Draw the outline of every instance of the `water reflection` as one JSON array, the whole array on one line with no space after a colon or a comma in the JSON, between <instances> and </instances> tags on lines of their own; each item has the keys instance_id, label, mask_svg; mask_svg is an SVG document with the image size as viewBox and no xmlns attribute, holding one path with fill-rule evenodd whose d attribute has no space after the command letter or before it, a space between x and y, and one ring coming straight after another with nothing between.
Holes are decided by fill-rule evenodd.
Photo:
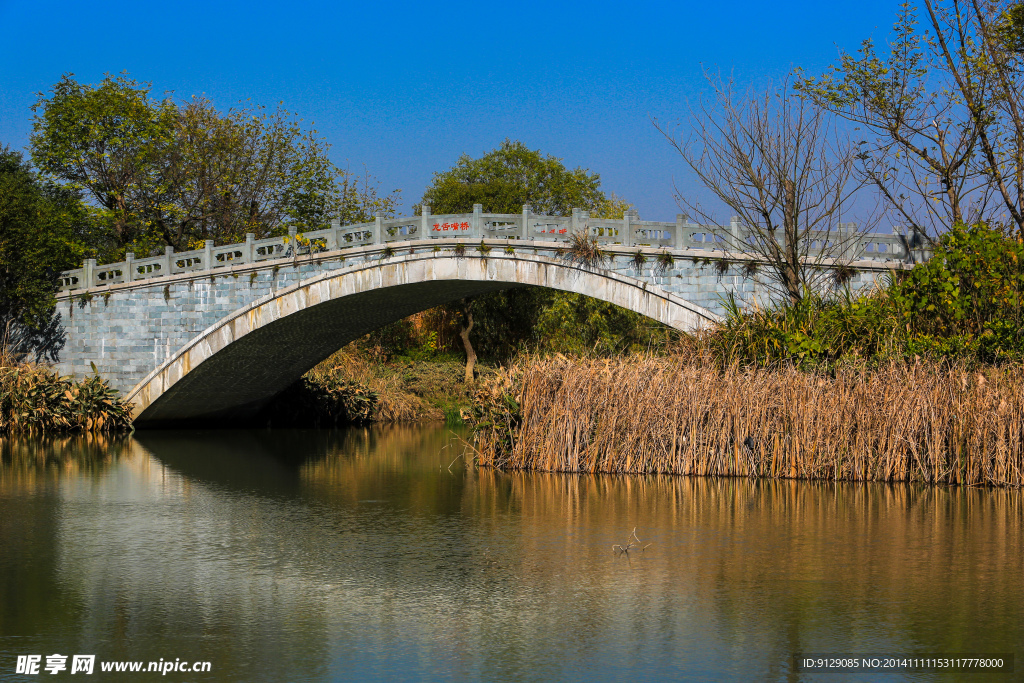
<instances>
[{"instance_id":1,"label":"water reflection","mask_svg":"<svg viewBox=\"0 0 1024 683\"><path fill-rule=\"evenodd\" d=\"M370 677L497 679L663 677L698 680L793 679L789 657L796 652L1013 652L1021 641L1022 571L1021 498L1019 492L674 478L508 474L468 467L447 428L398 427L341 431L146 432L123 440L0 441L0 679L10 679L17 653L96 653L99 659L203 658L214 663L212 673L187 680L338 680ZM618 557L610 550L635 528L650 549Z\"/></svg>"}]
</instances>

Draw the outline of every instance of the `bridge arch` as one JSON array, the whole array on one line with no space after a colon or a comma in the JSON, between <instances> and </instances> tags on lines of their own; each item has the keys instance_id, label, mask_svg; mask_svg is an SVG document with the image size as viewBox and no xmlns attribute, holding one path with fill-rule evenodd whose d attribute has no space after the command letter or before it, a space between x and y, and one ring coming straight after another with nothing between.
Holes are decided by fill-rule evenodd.
<instances>
[{"instance_id":1,"label":"bridge arch","mask_svg":"<svg viewBox=\"0 0 1024 683\"><path fill-rule=\"evenodd\" d=\"M442 252L383 258L323 273L265 297L222 318L164 361L129 391L126 398L136 405L136 425L151 426L184 422L218 424L252 417L283 389L343 345L379 327L422 310L462 298L525 285L534 285L583 294L612 303L686 332L719 319L717 315L674 294L621 273L584 266L549 256L505 253L471 257Z\"/></svg>"}]
</instances>

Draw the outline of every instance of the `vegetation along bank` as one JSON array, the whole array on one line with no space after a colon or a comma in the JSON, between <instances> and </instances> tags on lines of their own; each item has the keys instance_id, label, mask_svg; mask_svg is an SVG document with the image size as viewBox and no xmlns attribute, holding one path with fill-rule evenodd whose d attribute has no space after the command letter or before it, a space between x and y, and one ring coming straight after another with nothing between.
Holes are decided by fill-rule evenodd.
<instances>
[{"instance_id":1,"label":"vegetation along bank","mask_svg":"<svg viewBox=\"0 0 1024 683\"><path fill-rule=\"evenodd\" d=\"M531 469L562 472L649 473L959 484L1021 485L1024 480L1024 368L1019 364L981 370L926 361L890 364L871 369L841 368L829 373L803 371L791 366L773 369L730 367L670 358L573 359L560 357L522 362L485 383L478 392L474 412L476 462L501 469Z\"/></svg>"},{"instance_id":2,"label":"vegetation along bank","mask_svg":"<svg viewBox=\"0 0 1024 683\"><path fill-rule=\"evenodd\" d=\"M86 432L113 432L131 429L131 405L122 400L114 389L110 388L106 381L95 375L77 381L58 375L46 366L29 363L18 363L0 358L0 435L18 433Z\"/></svg>"}]
</instances>

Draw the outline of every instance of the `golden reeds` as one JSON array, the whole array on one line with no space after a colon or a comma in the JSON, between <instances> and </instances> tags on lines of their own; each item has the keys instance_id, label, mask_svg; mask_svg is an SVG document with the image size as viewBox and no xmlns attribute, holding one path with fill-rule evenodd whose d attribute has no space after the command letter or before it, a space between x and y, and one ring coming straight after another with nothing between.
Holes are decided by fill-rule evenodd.
<instances>
[{"instance_id":1,"label":"golden reeds","mask_svg":"<svg viewBox=\"0 0 1024 683\"><path fill-rule=\"evenodd\" d=\"M605 360L555 358L525 361L482 389L477 396L477 462L503 469L532 469L567 472L659 473L866 481L913 481L970 485L1022 485L1024 478L1024 371L1019 365L987 370L985 374L959 366L949 367L928 363L896 363L875 369L840 368L826 375L791 369L722 369L709 362L646 357Z\"/></svg>"},{"instance_id":2,"label":"golden reeds","mask_svg":"<svg viewBox=\"0 0 1024 683\"><path fill-rule=\"evenodd\" d=\"M358 383L366 387L377 396L370 421L381 422L399 422L412 421L425 418L441 418L440 412L428 405L422 398L405 390L402 385L401 377L393 373L384 372L378 363L371 362L366 356L346 346L309 372L306 377L314 384L325 385L340 378Z\"/></svg>"}]
</instances>

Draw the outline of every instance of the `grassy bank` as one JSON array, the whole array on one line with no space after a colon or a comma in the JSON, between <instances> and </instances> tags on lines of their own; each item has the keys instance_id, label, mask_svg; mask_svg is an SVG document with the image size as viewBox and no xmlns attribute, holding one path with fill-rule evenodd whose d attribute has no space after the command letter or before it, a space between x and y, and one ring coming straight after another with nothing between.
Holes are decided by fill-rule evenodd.
<instances>
[{"instance_id":1,"label":"grassy bank","mask_svg":"<svg viewBox=\"0 0 1024 683\"><path fill-rule=\"evenodd\" d=\"M828 373L805 372L791 367L765 369L722 368L711 362L644 357L602 360L529 359L484 383L475 397L474 420L478 464L499 468L576 472L657 473L863 481L903 481L973 485L1022 485L1024 478L1024 368L1018 364L980 371L928 362L894 363L872 369L838 368Z\"/></svg>"},{"instance_id":2,"label":"grassy bank","mask_svg":"<svg viewBox=\"0 0 1024 683\"><path fill-rule=\"evenodd\" d=\"M273 425L292 425L329 426L375 422L385 423L433 420L457 423L472 404L472 387L463 382L465 359L457 353L440 353L417 359L398 356L384 357L350 344L307 373L302 379L277 398L265 411L266 421ZM494 375L494 367L479 362L476 367L481 380Z\"/></svg>"},{"instance_id":3,"label":"grassy bank","mask_svg":"<svg viewBox=\"0 0 1024 683\"><path fill-rule=\"evenodd\" d=\"M110 388L106 381L95 375L76 381L59 375L45 365L19 364L0 360L0 434L70 432L113 432L127 430L131 428L131 406L120 399L116 391Z\"/></svg>"}]
</instances>

